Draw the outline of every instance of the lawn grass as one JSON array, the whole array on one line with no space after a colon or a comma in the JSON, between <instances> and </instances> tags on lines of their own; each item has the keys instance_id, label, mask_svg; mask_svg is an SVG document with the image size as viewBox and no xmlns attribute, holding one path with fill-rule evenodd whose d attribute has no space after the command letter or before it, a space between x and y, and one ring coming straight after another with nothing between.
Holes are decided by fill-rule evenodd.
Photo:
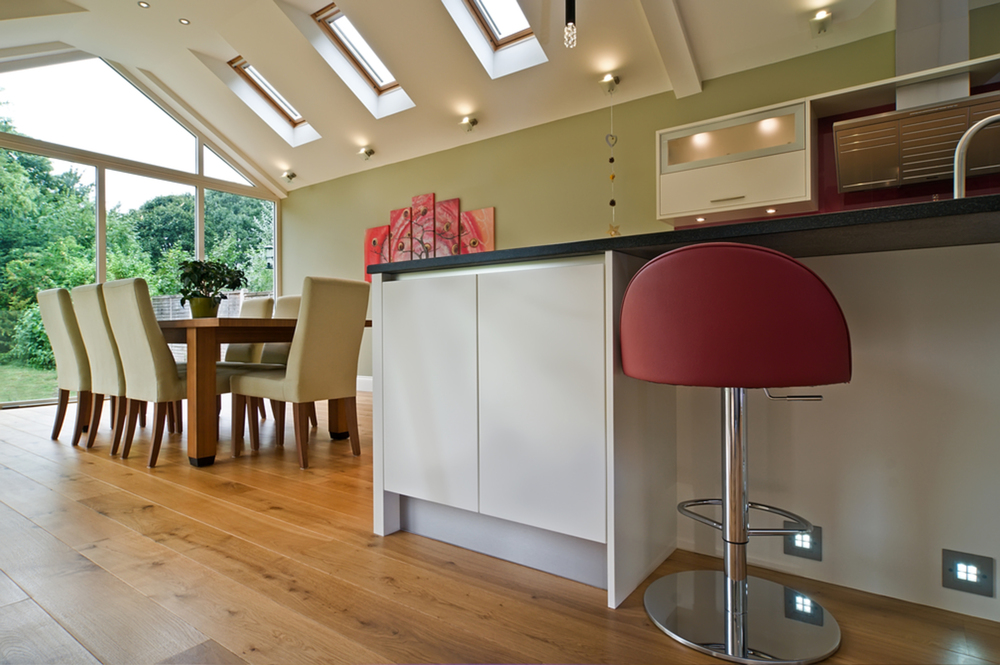
<instances>
[{"instance_id":1,"label":"lawn grass","mask_svg":"<svg viewBox=\"0 0 1000 665\"><path fill-rule=\"evenodd\" d=\"M45 370L9 365L0 365L0 403L51 398L58 397L56 370Z\"/></svg>"}]
</instances>

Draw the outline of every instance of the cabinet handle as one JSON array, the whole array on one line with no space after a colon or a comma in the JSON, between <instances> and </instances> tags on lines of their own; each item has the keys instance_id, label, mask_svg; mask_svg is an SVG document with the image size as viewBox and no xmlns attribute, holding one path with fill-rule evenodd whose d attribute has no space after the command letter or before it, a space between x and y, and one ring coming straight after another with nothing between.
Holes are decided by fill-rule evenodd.
<instances>
[{"instance_id":1,"label":"cabinet handle","mask_svg":"<svg viewBox=\"0 0 1000 665\"><path fill-rule=\"evenodd\" d=\"M716 199L710 200L710 203L718 203L722 202L733 201L746 198L744 194L739 196L736 196Z\"/></svg>"}]
</instances>

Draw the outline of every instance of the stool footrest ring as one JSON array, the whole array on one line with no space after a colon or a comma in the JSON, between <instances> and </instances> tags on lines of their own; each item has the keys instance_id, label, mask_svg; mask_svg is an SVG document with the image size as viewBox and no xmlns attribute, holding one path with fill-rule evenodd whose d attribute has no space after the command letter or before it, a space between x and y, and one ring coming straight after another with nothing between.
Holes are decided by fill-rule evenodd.
<instances>
[{"instance_id":1,"label":"stool footrest ring","mask_svg":"<svg viewBox=\"0 0 1000 665\"><path fill-rule=\"evenodd\" d=\"M778 515L797 523L795 527L750 529L747 532L749 536L779 536L812 533L813 525L803 517L786 510L764 504L749 502L749 508ZM723 527L722 523L690 510L693 507L707 505L722 506L722 499L696 499L682 502L678 504L677 509L681 514L721 531Z\"/></svg>"}]
</instances>

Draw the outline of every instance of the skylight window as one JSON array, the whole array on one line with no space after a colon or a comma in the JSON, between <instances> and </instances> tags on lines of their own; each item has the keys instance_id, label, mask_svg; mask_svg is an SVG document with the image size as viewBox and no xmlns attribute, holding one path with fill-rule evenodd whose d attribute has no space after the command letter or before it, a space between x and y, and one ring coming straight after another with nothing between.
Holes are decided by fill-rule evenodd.
<instances>
[{"instance_id":1,"label":"skylight window","mask_svg":"<svg viewBox=\"0 0 1000 665\"><path fill-rule=\"evenodd\" d=\"M530 26L516 0L465 0L495 50L532 35Z\"/></svg>"},{"instance_id":2,"label":"skylight window","mask_svg":"<svg viewBox=\"0 0 1000 665\"><path fill-rule=\"evenodd\" d=\"M260 73L241 56L237 57L227 63L253 87L294 127L306 122L303 117Z\"/></svg>"},{"instance_id":3,"label":"skylight window","mask_svg":"<svg viewBox=\"0 0 1000 665\"><path fill-rule=\"evenodd\" d=\"M349 20L334 3L317 12L313 16L327 34L345 53L351 60L356 68L363 74L373 88L380 94L398 86L394 76Z\"/></svg>"}]
</instances>

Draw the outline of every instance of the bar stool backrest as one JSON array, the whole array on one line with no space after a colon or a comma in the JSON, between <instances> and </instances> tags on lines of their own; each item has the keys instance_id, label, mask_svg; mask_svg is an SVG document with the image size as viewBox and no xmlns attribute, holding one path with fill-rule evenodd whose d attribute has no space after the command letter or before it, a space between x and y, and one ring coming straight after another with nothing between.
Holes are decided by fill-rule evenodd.
<instances>
[{"instance_id":1,"label":"bar stool backrest","mask_svg":"<svg viewBox=\"0 0 1000 665\"><path fill-rule=\"evenodd\" d=\"M744 244L719 242L693 245L670 251L650 261L635 274L624 295L620 323L622 365L625 375L657 383L709 387L772 388L848 383L852 369L849 330L840 306L825 283L805 265L778 251Z\"/></svg>"}]
</instances>

